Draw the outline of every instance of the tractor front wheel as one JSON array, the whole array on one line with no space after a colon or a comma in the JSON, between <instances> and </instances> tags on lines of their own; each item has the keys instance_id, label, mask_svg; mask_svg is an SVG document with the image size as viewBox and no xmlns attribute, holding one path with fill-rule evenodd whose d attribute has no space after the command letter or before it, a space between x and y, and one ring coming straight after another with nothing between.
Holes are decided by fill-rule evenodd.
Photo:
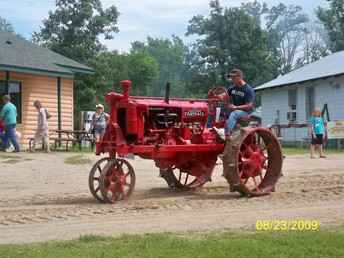
<instances>
[{"instance_id":1,"label":"tractor front wheel","mask_svg":"<svg viewBox=\"0 0 344 258\"><path fill-rule=\"evenodd\" d=\"M89 189L92 195L93 195L95 199L102 203L104 202L103 198L100 191L100 176L104 168L109 161L111 159L108 157L104 158L103 158L97 161L92 168L89 174L89 181L88 179L89 185Z\"/></svg>"},{"instance_id":2,"label":"tractor front wheel","mask_svg":"<svg viewBox=\"0 0 344 258\"><path fill-rule=\"evenodd\" d=\"M223 159L224 176L227 180L229 182L231 191L236 191L245 196L259 196L268 194L274 191L276 183L281 176L282 164L283 158L281 148L277 138L273 134L269 129L259 128L245 128L235 131L234 132L230 139L226 144Z\"/></svg>"},{"instance_id":3,"label":"tractor front wheel","mask_svg":"<svg viewBox=\"0 0 344 258\"><path fill-rule=\"evenodd\" d=\"M115 159L110 161L104 168L100 176L100 189L103 199L107 203L115 203L115 202L128 199L134 190L136 179L133 167L131 166L129 162L123 159Z\"/></svg>"}]
</instances>

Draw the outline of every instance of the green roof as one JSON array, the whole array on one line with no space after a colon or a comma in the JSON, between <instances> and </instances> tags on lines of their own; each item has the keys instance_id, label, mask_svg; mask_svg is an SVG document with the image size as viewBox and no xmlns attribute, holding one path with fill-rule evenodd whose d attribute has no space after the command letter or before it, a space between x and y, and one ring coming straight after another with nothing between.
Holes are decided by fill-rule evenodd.
<instances>
[{"instance_id":1,"label":"green roof","mask_svg":"<svg viewBox=\"0 0 344 258\"><path fill-rule=\"evenodd\" d=\"M73 77L75 73L79 73L90 74L94 73L93 69L87 66L65 57L50 50L39 46L32 43L17 35L7 32L0 32L0 70L23 72L35 74L51 75L65 77Z\"/></svg>"}]
</instances>

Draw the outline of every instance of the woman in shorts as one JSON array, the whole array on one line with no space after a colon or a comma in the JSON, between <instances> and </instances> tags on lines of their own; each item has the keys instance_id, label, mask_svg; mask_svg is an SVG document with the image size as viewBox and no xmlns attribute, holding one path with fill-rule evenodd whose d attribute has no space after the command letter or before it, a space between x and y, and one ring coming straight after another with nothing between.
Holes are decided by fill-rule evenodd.
<instances>
[{"instance_id":1,"label":"woman in shorts","mask_svg":"<svg viewBox=\"0 0 344 258\"><path fill-rule=\"evenodd\" d=\"M95 137L97 143L101 140L105 133L105 131L107 123L109 116L108 114L104 112L104 107L102 104L98 104L97 106L96 104L96 111L92 119L92 123L91 127Z\"/></svg>"},{"instance_id":2,"label":"woman in shorts","mask_svg":"<svg viewBox=\"0 0 344 258\"><path fill-rule=\"evenodd\" d=\"M323 152L323 145L324 139L326 135L326 129L325 125L324 120L322 117L320 109L316 108L318 109L315 109L310 120L310 128L311 138L310 155L313 160L315 157L315 149L318 148L320 158L326 158L326 157Z\"/></svg>"}]
</instances>

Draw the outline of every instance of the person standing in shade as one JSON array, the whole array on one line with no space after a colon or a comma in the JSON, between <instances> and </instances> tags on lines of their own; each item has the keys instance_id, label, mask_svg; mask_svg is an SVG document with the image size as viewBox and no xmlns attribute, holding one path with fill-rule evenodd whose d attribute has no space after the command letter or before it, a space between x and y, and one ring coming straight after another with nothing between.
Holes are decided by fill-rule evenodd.
<instances>
[{"instance_id":1,"label":"person standing in shade","mask_svg":"<svg viewBox=\"0 0 344 258\"><path fill-rule=\"evenodd\" d=\"M96 111L92 119L91 129L95 137L97 143L101 140L105 133L105 131L108 119L109 119L109 115L108 114L104 112L104 106L101 104L97 104L96 107Z\"/></svg>"},{"instance_id":2,"label":"person standing in shade","mask_svg":"<svg viewBox=\"0 0 344 258\"><path fill-rule=\"evenodd\" d=\"M49 133L48 124L47 111L42 105L40 101L36 100L33 104L36 109L38 113L37 120L37 127L36 132L34 138L33 145L31 151L34 151L36 146L37 142L42 141L43 143L45 153L46 152L50 152L49 139Z\"/></svg>"},{"instance_id":3,"label":"person standing in shade","mask_svg":"<svg viewBox=\"0 0 344 258\"><path fill-rule=\"evenodd\" d=\"M322 117L321 112L319 108L316 108L312 114L312 117L310 118L309 125L311 136L310 155L313 160L315 157L315 149L318 148L320 158L326 158L326 157L323 152L323 145L324 139L327 133L326 130L324 120Z\"/></svg>"},{"instance_id":4,"label":"person standing in shade","mask_svg":"<svg viewBox=\"0 0 344 258\"><path fill-rule=\"evenodd\" d=\"M14 152L18 152L20 151L20 147L17 141L16 131L17 117L17 111L16 107L12 102L11 104L11 99L9 95L4 95L3 97L3 101L4 105L0 113L0 120L2 120L4 124L4 134L2 138L2 150L6 150L9 146L9 142L11 142L14 148Z\"/></svg>"}]
</instances>

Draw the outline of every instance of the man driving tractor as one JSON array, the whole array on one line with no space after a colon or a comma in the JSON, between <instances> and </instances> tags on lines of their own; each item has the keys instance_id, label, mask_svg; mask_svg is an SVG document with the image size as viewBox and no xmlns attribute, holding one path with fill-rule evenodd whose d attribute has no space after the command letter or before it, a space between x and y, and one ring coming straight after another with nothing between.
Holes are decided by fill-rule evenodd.
<instances>
[{"instance_id":1,"label":"man driving tractor","mask_svg":"<svg viewBox=\"0 0 344 258\"><path fill-rule=\"evenodd\" d=\"M214 127L215 130L221 138L226 138L223 140L228 140L230 137L238 121L242 118L249 116L253 112L255 99L255 93L253 88L244 81L244 76L242 71L238 69L232 69L228 75L228 79L234 84L227 89L231 104L230 103L227 109L227 113L228 117L225 123L225 136L223 136L223 132L221 132L218 128Z\"/></svg>"}]
</instances>

